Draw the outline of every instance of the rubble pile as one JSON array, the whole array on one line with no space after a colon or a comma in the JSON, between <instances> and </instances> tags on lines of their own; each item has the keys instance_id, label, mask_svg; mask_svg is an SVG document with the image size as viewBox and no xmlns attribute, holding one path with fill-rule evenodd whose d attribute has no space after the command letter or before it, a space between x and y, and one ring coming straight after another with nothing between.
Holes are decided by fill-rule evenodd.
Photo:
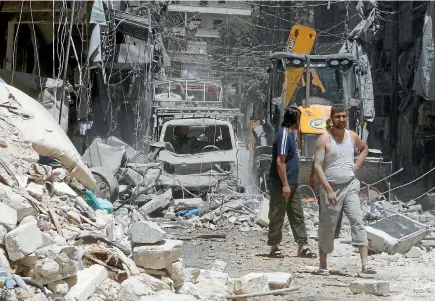
<instances>
[{"instance_id":1,"label":"rubble pile","mask_svg":"<svg viewBox=\"0 0 435 301\"><path fill-rule=\"evenodd\" d=\"M157 300L179 301L202 300L225 300L228 295L290 286L291 274L248 275L239 279L231 279L224 271L226 263L218 262L209 270L186 268L183 263L181 250L182 241L169 239L159 225L145 218L149 212L166 208L170 204L179 210L193 207L192 202L172 201L171 191L153 198L140 211L122 208L113 215L113 205L104 201L85 188L62 167L45 165L29 144L25 143L13 126L0 119L1 160L0 165L0 276L1 291L0 300L23 300L114 301L119 299L136 301ZM253 227L258 200L241 199L221 201L221 205L198 218L209 223L214 221L236 219L231 223L246 227Z\"/></svg>"},{"instance_id":2,"label":"rubble pile","mask_svg":"<svg viewBox=\"0 0 435 301\"><path fill-rule=\"evenodd\" d=\"M181 200L175 200L174 207L170 207L164 217L175 219L178 215L180 219L187 216L186 224L196 228L204 228L213 230L220 229L228 229L236 227L240 231L244 232L252 230L261 230L258 220L258 216L264 196L231 194L227 195L217 195L209 194L207 202L202 201L198 204L195 204L196 208L192 208L186 213L193 212L198 215L180 214L180 204L184 205L181 210L185 209L189 199ZM191 211L196 209L198 211Z\"/></svg>"}]
</instances>

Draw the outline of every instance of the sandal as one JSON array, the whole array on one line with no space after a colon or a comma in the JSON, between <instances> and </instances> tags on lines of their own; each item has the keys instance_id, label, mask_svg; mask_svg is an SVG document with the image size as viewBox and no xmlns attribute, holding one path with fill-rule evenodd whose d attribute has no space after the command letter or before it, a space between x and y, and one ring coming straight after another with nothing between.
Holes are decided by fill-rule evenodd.
<instances>
[{"instance_id":1,"label":"sandal","mask_svg":"<svg viewBox=\"0 0 435 301\"><path fill-rule=\"evenodd\" d=\"M314 275L327 276L331 275L330 274L328 269L324 269L320 268L318 270L313 272Z\"/></svg>"},{"instance_id":2,"label":"sandal","mask_svg":"<svg viewBox=\"0 0 435 301\"><path fill-rule=\"evenodd\" d=\"M283 258L285 257L282 252L282 251L278 249L274 249L273 251L272 249L269 255L270 258Z\"/></svg>"},{"instance_id":3,"label":"sandal","mask_svg":"<svg viewBox=\"0 0 435 301\"><path fill-rule=\"evenodd\" d=\"M363 266L362 271L363 274L375 274L377 273L375 269L374 271L374 268L367 266Z\"/></svg>"},{"instance_id":4,"label":"sandal","mask_svg":"<svg viewBox=\"0 0 435 301\"><path fill-rule=\"evenodd\" d=\"M301 252L299 256L297 257L308 258L317 258L317 255L308 248L304 248L306 249L301 250Z\"/></svg>"}]
</instances>

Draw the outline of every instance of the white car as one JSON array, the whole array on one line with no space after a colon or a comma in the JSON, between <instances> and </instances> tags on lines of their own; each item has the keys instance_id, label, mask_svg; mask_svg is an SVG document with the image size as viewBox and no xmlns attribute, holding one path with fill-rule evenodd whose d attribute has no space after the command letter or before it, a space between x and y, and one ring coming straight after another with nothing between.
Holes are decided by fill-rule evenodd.
<instances>
[{"instance_id":1,"label":"white car","mask_svg":"<svg viewBox=\"0 0 435 301\"><path fill-rule=\"evenodd\" d=\"M203 196L208 192L219 193L245 192L245 188L238 176L237 170L239 161L236 140L231 122L209 118L189 118L187 119L175 119L168 121L162 125L159 142L153 145L153 147L161 148L155 159L163 163L163 171L158 180L157 185L163 187L171 187L174 194L180 193L180 197L194 197L187 192Z\"/></svg>"}]
</instances>

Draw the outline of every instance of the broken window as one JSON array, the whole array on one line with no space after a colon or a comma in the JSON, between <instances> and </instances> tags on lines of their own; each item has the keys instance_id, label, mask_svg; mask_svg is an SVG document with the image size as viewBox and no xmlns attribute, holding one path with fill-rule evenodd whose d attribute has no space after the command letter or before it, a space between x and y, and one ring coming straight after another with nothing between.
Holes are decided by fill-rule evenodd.
<instances>
[{"instance_id":1,"label":"broken window","mask_svg":"<svg viewBox=\"0 0 435 301\"><path fill-rule=\"evenodd\" d=\"M207 6L208 5L208 1L200 1L200 6Z\"/></svg>"},{"instance_id":2,"label":"broken window","mask_svg":"<svg viewBox=\"0 0 435 301\"><path fill-rule=\"evenodd\" d=\"M174 152L178 154L194 154L215 151L225 151L233 149L229 126L224 125L200 126L194 125L190 126L184 125L171 125L165 128L164 142L169 142L172 147ZM171 151L172 149L167 149Z\"/></svg>"},{"instance_id":3,"label":"broken window","mask_svg":"<svg viewBox=\"0 0 435 301\"><path fill-rule=\"evenodd\" d=\"M221 20L213 20L213 28L216 29L220 27L222 25L223 21Z\"/></svg>"}]
</instances>

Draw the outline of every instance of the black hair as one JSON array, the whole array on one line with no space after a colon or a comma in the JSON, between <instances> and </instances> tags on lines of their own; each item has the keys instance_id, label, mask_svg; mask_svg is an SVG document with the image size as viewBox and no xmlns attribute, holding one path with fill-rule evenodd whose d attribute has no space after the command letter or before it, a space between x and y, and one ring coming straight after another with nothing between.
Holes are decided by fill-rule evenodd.
<instances>
[{"instance_id":1,"label":"black hair","mask_svg":"<svg viewBox=\"0 0 435 301\"><path fill-rule=\"evenodd\" d=\"M286 109L284 113L284 116L283 121L281 125L283 127L290 127L298 124L301 111L297 108L295 107L291 107L287 109Z\"/></svg>"},{"instance_id":2,"label":"black hair","mask_svg":"<svg viewBox=\"0 0 435 301\"><path fill-rule=\"evenodd\" d=\"M346 112L346 109L344 105L339 103L335 103L337 104L333 104L331 108L330 115L332 117L337 113Z\"/></svg>"}]
</instances>

